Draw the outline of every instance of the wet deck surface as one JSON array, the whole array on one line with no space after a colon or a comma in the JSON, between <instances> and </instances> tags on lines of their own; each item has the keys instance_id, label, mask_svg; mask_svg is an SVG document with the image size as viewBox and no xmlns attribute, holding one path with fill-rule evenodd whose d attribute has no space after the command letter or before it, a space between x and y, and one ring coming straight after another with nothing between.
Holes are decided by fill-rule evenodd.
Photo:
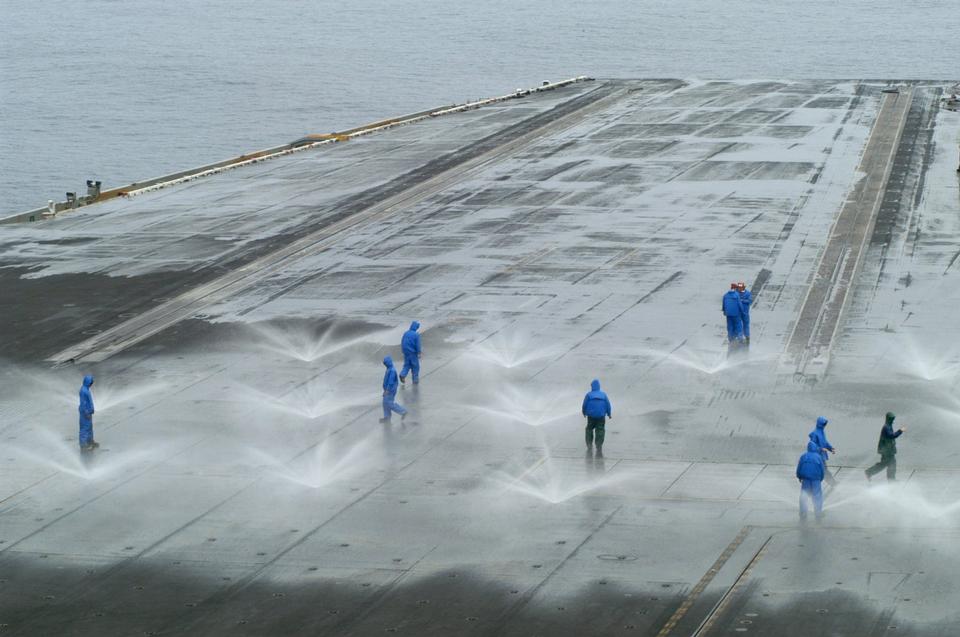
<instances>
[{"instance_id":1,"label":"wet deck surface","mask_svg":"<svg viewBox=\"0 0 960 637\"><path fill-rule=\"evenodd\" d=\"M0 405L0 634L661 635L953 635L958 621L952 577L960 563L960 403L953 397L960 352L955 320L959 205L956 147L960 116L938 109L939 85L915 84L878 204L844 306L828 293L811 320L834 316L836 333L800 321L833 228L860 176L861 160L881 111L882 82L591 82L252 166L142 196L82 209L41 225L2 228L0 274L4 291L18 298L2 333L5 396ZM838 481L822 525L797 523L794 469L814 420L826 414ZM411 416L387 426L378 423L382 356L399 358L398 337L413 318L423 322L424 380L399 392ZM751 352L728 359L719 296L737 279L755 288ZM595 376L614 401L603 460L584 456L579 402ZM910 429L900 440L900 482L868 486L861 470L875 461L876 434L888 409ZM95 372L97 455L86 465L76 457L75 395L81 374ZM792 334L813 333L825 367L810 375L788 350ZM184 297L193 303L152 330L137 319ZM344 230L288 254L284 249L337 221ZM79 363L51 369L48 359L82 344ZM216 284L245 267L242 286Z\"/></svg>"}]
</instances>

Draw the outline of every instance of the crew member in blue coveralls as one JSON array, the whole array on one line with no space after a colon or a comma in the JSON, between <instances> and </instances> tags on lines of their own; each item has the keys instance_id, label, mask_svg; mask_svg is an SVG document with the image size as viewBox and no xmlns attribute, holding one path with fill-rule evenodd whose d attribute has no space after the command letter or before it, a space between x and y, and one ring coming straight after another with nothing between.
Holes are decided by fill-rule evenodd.
<instances>
[{"instance_id":1,"label":"crew member in blue coveralls","mask_svg":"<svg viewBox=\"0 0 960 637\"><path fill-rule=\"evenodd\" d=\"M383 359L383 363L386 368L382 385L383 389L382 407L383 409L383 418L379 420L382 423L389 423L391 420L392 411L401 415L401 422L405 417L408 411L395 401L397 391L399 386L398 377L392 358L388 355Z\"/></svg>"},{"instance_id":2,"label":"crew member in blue coveralls","mask_svg":"<svg viewBox=\"0 0 960 637\"><path fill-rule=\"evenodd\" d=\"M820 451L824 466L824 478L829 486L835 486L835 479L827 466L828 452L835 453L835 449L829 442L825 434L825 428L828 422L825 417L821 416L817 418L815 429L808 434L809 439L817 445Z\"/></svg>"},{"instance_id":3,"label":"crew member in blue coveralls","mask_svg":"<svg viewBox=\"0 0 960 637\"><path fill-rule=\"evenodd\" d=\"M746 287L745 283L741 281L737 285L737 290L740 298L741 306L741 314L742 330L745 344L749 347L750 341L750 310L752 302L752 294Z\"/></svg>"},{"instance_id":4,"label":"crew member in blue coveralls","mask_svg":"<svg viewBox=\"0 0 960 637\"><path fill-rule=\"evenodd\" d=\"M726 316L727 326L728 342L732 345L741 343L743 337L742 314L742 307L739 294L736 283L731 283L728 292L723 296L722 303L722 312Z\"/></svg>"},{"instance_id":5,"label":"crew member in blue coveralls","mask_svg":"<svg viewBox=\"0 0 960 637\"><path fill-rule=\"evenodd\" d=\"M94 375L88 374L84 376L82 385L79 391L79 445L82 452L88 452L99 447L99 443L94 440L93 433L93 415L95 411L93 399L90 388L94 382Z\"/></svg>"},{"instance_id":6,"label":"crew member in blue coveralls","mask_svg":"<svg viewBox=\"0 0 960 637\"><path fill-rule=\"evenodd\" d=\"M582 405L582 415L587 418L587 422L585 434L587 450L587 455L591 452L595 437L596 443L596 457L603 458L602 447L605 437L605 418L612 418L612 408L607 394L600 389L600 383L598 379L594 379L591 383L591 391L585 395Z\"/></svg>"},{"instance_id":7,"label":"crew member in blue coveralls","mask_svg":"<svg viewBox=\"0 0 960 637\"><path fill-rule=\"evenodd\" d=\"M800 506L800 519L805 520L807 516L808 505L807 500L812 500L816 517L819 521L823 516L823 499L821 485L824 475L824 466L820 450L816 443L811 440L808 444L807 451L800 457L796 471L796 476L801 483Z\"/></svg>"},{"instance_id":8,"label":"crew member in blue coveralls","mask_svg":"<svg viewBox=\"0 0 960 637\"><path fill-rule=\"evenodd\" d=\"M404 384L406 375L412 371L412 379L414 384L419 384L420 359L422 352L420 336L417 331L421 325L418 321L413 321L410 326L409 330L402 335L401 344L402 351L404 358L404 364L399 376L400 382Z\"/></svg>"}]
</instances>

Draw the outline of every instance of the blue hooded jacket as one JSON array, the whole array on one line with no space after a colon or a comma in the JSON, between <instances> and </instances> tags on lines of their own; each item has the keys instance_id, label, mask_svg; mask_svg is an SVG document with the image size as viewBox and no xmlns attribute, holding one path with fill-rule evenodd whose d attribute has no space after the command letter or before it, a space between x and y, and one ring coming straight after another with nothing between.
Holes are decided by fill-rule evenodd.
<instances>
[{"instance_id":1,"label":"blue hooded jacket","mask_svg":"<svg viewBox=\"0 0 960 637\"><path fill-rule=\"evenodd\" d=\"M582 415L595 418L612 417L612 412L611 404L605 392L600 390L600 380L594 379L591 384L591 391L585 395L582 405Z\"/></svg>"},{"instance_id":2,"label":"blue hooded jacket","mask_svg":"<svg viewBox=\"0 0 960 637\"><path fill-rule=\"evenodd\" d=\"M89 388L94 383L94 375L88 374L84 376L82 386L79 391L79 406L78 410L81 415L88 418L94 414L94 402Z\"/></svg>"},{"instance_id":3,"label":"blue hooded jacket","mask_svg":"<svg viewBox=\"0 0 960 637\"><path fill-rule=\"evenodd\" d=\"M735 290L731 289L723 296L722 305L722 309L724 314L729 317L737 317L741 316L742 310L739 293Z\"/></svg>"},{"instance_id":4,"label":"blue hooded jacket","mask_svg":"<svg viewBox=\"0 0 960 637\"><path fill-rule=\"evenodd\" d=\"M741 313L745 316L749 316L750 309L752 302L752 295L749 289L745 289L743 292L739 292L739 294L741 305Z\"/></svg>"},{"instance_id":5,"label":"blue hooded jacket","mask_svg":"<svg viewBox=\"0 0 960 637\"><path fill-rule=\"evenodd\" d=\"M826 461L828 457L827 450L833 451L834 449L825 436L825 427L829 421L825 417L821 416L817 418L816 427L809 435L810 440L816 444L821 451L822 460Z\"/></svg>"},{"instance_id":6,"label":"blue hooded jacket","mask_svg":"<svg viewBox=\"0 0 960 637\"><path fill-rule=\"evenodd\" d=\"M392 357L386 356L383 360L383 364L387 368L383 380L383 389L391 394L396 393L399 384L397 371L396 371Z\"/></svg>"},{"instance_id":7,"label":"blue hooded jacket","mask_svg":"<svg viewBox=\"0 0 960 637\"><path fill-rule=\"evenodd\" d=\"M796 472L796 477L801 480L823 481L824 476L824 466L823 461L820 455L820 449L815 442L811 440L808 444L807 451L800 457Z\"/></svg>"},{"instance_id":8,"label":"blue hooded jacket","mask_svg":"<svg viewBox=\"0 0 960 637\"><path fill-rule=\"evenodd\" d=\"M407 356L414 356L421 353L421 347L420 336L417 332L420 326L419 321L413 321L408 331L403 334L401 341L401 346L403 354Z\"/></svg>"}]
</instances>

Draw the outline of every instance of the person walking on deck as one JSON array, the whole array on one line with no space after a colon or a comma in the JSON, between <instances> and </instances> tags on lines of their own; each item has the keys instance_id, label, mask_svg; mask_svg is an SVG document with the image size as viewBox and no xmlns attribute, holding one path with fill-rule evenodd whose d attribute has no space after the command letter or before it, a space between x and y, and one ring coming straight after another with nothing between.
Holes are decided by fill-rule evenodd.
<instances>
[{"instance_id":1,"label":"person walking on deck","mask_svg":"<svg viewBox=\"0 0 960 637\"><path fill-rule=\"evenodd\" d=\"M864 471L868 480L885 468L888 481L896 481L896 470L897 438L906 431L906 426L894 430L893 425L896 415L892 412L887 412L884 425L881 430L877 448L877 452L881 457L880 461Z\"/></svg>"},{"instance_id":2,"label":"person walking on deck","mask_svg":"<svg viewBox=\"0 0 960 637\"><path fill-rule=\"evenodd\" d=\"M603 457L602 448L605 437L605 420L612 417L612 408L607 394L600 389L600 382L597 378L591 382L591 391L585 395L582 405L582 414L587 420L585 435L587 454L591 453L594 443L596 444L596 457Z\"/></svg>"}]
</instances>

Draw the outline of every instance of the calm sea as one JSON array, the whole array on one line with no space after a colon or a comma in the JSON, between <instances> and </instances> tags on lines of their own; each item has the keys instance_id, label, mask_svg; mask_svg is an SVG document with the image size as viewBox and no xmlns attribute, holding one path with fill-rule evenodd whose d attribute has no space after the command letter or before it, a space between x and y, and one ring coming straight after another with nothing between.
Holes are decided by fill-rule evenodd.
<instances>
[{"instance_id":1,"label":"calm sea","mask_svg":"<svg viewBox=\"0 0 960 637\"><path fill-rule=\"evenodd\" d=\"M605 77L758 78L895 78L960 79L960 12L956 0L580 0L484 0L469 2L428 2L420 0L192 0L186 3L155 0L4 0L0 14L0 173L4 178L0 214L36 207L68 190L80 190L88 176L103 180L105 188L288 141L310 132L327 132L410 111L490 95L581 74Z\"/></svg>"}]
</instances>

